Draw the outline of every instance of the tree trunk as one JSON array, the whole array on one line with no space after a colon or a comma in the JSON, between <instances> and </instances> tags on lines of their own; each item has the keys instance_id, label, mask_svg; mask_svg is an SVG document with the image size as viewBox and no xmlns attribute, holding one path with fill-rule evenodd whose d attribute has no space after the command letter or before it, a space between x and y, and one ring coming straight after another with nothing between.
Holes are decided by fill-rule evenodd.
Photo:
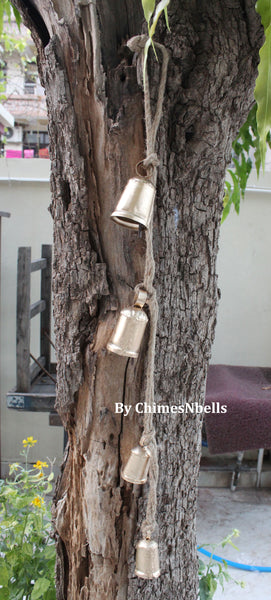
<instances>
[{"instance_id":1,"label":"tree trunk","mask_svg":"<svg viewBox=\"0 0 271 600\"><path fill-rule=\"evenodd\" d=\"M144 157L144 124L142 91L137 82L135 62L125 43L128 38L141 33L143 19L139 1L48 0L14 1L31 30L38 49L39 68L47 96L52 167L52 213L54 220L54 309L58 355L58 385L57 406L69 435L69 442L55 499L54 514L58 554L57 565L57 600L146 600L152 597L185 600L195 600L197 596L197 568L195 526L197 483L201 446L201 414L155 415L159 458L158 513L159 529L157 533L162 574L158 580L145 581L134 576L134 551L145 509L147 487L133 486L120 479L120 467L127 458L130 449L137 444L142 430L142 416L133 411L126 417L115 413L115 402L134 405L147 399L142 397L147 336L138 361L107 353L106 346L121 308L133 303L133 287L143 279L145 240L111 222L110 215L127 180L135 174L135 164ZM160 161L154 217L154 246L159 314L155 369L155 403L169 405L204 402L206 372L214 333L218 292L215 268L222 204L225 168L230 156L231 142L251 107L262 33L253 0L170 1L170 33L161 23L157 37L171 52L163 115L157 146ZM154 103L161 67L151 58L151 92Z\"/></svg>"}]
</instances>

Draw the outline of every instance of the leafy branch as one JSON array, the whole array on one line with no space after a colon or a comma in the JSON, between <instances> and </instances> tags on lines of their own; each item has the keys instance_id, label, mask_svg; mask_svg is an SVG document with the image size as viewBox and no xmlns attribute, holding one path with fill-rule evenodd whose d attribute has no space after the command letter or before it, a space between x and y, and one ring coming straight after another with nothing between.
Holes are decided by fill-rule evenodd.
<instances>
[{"instance_id":1,"label":"leafy branch","mask_svg":"<svg viewBox=\"0 0 271 600\"><path fill-rule=\"evenodd\" d=\"M222 223L229 213L232 203L238 215L240 208L240 201L244 196L248 178L252 167L251 155L253 151L257 174L259 177L260 167L264 172L267 146L271 147L271 138L270 134L271 124L271 0L258 0L256 4L256 11L260 14L262 24L264 28L265 40L259 54L260 58L258 69L258 76L256 82L254 94L256 102L251 110L245 123L241 128L237 137L232 144L233 152L233 161L235 169L227 169L232 181L226 180L225 185L224 208L222 219Z\"/></svg>"},{"instance_id":2,"label":"leafy branch","mask_svg":"<svg viewBox=\"0 0 271 600\"><path fill-rule=\"evenodd\" d=\"M145 87L145 79L147 64L148 54L151 44L157 59L157 55L153 39L156 29L158 21L162 13L164 12L166 23L168 30L170 30L169 26L168 13L167 8L171 0L162 0L156 5L156 0L141 0L143 10L145 19L147 23L149 36L144 49L144 60L143 73L144 89Z\"/></svg>"},{"instance_id":3,"label":"leafy branch","mask_svg":"<svg viewBox=\"0 0 271 600\"><path fill-rule=\"evenodd\" d=\"M4 17L7 16L8 22L11 23L12 19L13 15L14 17L16 22L19 29L20 29L21 21L22 21L21 16L18 10L12 5L11 4L9 0L0 0L0 35L2 38L4 22Z\"/></svg>"},{"instance_id":4,"label":"leafy branch","mask_svg":"<svg viewBox=\"0 0 271 600\"><path fill-rule=\"evenodd\" d=\"M261 161L264 171L266 151L266 140L271 127L271 72L270 68L271 62L271 5L270 0L258 0L256 4L256 11L260 14L265 36L265 41L260 51L260 60L258 68L258 75L255 88L254 96L257 103L257 111L256 115L258 132L260 140L260 151Z\"/></svg>"},{"instance_id":5,"label":"leafy branch","mask_svg":"<svg viewBox=\"0 0 271 600\"><path fill-rule=\"evenodd\" d=\"M232 161L235 168L227 170L232 180L226 180L225 185L224 208L222 222L225 220L229 213L232 204L239 215L241 198L244 198L248 178L252 168L252 161L251 156L253 155L258 176L262 162L261 158L260 143L260 138L258 130L256 115L257 107L255 103L232 145ZM267 142L270 147L270 131L267 136Z\"/></svg>"}]
</instances>

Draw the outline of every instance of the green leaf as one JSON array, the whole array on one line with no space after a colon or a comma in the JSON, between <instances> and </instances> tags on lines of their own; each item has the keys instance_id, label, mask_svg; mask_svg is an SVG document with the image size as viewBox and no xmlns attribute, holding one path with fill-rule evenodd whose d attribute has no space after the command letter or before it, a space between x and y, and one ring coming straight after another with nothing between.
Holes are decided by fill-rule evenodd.
<instances>
[{"instance_id":1,"label":"green leaf","mask_svg":"<svg viewBox=\"0 0 271 600\"><path fill-rule=\"evenodd\" d=\"M267 135L271 127L271 25L269 25L265 32L265 42L260 51L260 62L258 68L258 74L254 94L257 105L257 113L256 113L258 132L260 140L260 151L262 166L264 171L266 148L266 141Z\"/></svg>"},{"instance_id":2,"label":"green leaf","mask_svg":"<svg viewBox=\"0 0 271 600\"><path fill-rule=\"evenodd\" d=\"M13 5L12 7L13 11L17 26L20 31L20 27L22 20L21 16L18 10Z\"/></svg>"},{"instance_id":3,"label":"green leaf","mask_svg":"<svg viewBox=\"0 0 271 600\"><path fill-rule=\"evenodd\" d=\"M144 48L144 54L143 73L143 80L144 88L145 90L146 74L147 65L148 53L149 49L152 42L151 38L148 38Z\"/></svg>"},{"instance_id":4,"label":"green leaf","mask_svg":"<svg viewBox=\"0 0 271 600\"><path fill-rule=\"evenodd\" d=\"M17 548L14 548L5 553L7 554L5 556L6 561L13 569L17 562L19 557L18 553Z\"/></svg>"},{"instance_id":5,"label":"green leaf","mask_svg":"<svg viewBox=\"0 0 271 600\"><path fill-rule=\"evenodd\" d=\"M271 23L271 0L258 0L255 7L256 11L260 14L261 18L262 25L264 26L264 29L268 29L267 28Z\"/></svg>"},{"instance_id":6,"label":"green leaf","mask_svg":"<svg viewBox=\"0 0 271 600\"><path fill-rule=\"evenodd\" d=\"M223 574L221 571L218 576L218 580L223 591L224 591L224 583Z\"/></svg>"},{"instance_id":7,"label":"green leaf","mask_svg":"<svg viewBox=\"0 0 271 600\"><path fill-rule=\"evenodd\" d=\"M7 518L2 521L1 522L1 527L6 528L8 528L7 529L12 527L13 529L18 523L18 522L15 517L11 516L12 517Z\"/></svg>"},{"instance_id":8,"label":"green leaf","mask_svg":"<svg viewBox=\"0 0 271 600\"><path fill-rule=\"evenodd\" d=\"M9 591L7 587L4 587L0 589L0 600L10 600L10 596Z\"/></svg>"},{"instance_id":9,"label":"green leaf","mask_svg":"<svg viewBox=\"0 0 271 600\"><path fill-rule=\"evenodd\" d=\"M9 22L10 22L11 16L11 6L9 0L2 0L4 4L4 8L5 12L8 17Z\"/></svg>"},{"instance_id":10,"label":"green leaf","mask_svg":"<svg viewBox=\"0 0 271 600\"><path fill-rule=\"evenodd\" d=\"M18 590L15 596L12 595L12 600L21 600L25 599L24 589L19 589L19 592ZM21 583L20 581L20 585L21 587Z\"/></svg>"},{"instance_id":11,"label":"green leaf","mask_svg":"<svg viewBox=\"0 0 271 600\"><path fill-rule=\"evenodd\" d=\"M231 199L237 213L238 214L239 214L240 208L240 201L241 197L240 193L240 189L237 175L230 169L228 169L228 171L231 175L233 182L233 189L231 193Z\"/></svg>"},{"instance_id":12,"label":"green leaf","mask_svg":"<svg viewBox=\"0 0 271 600\"><path fill-rule=\"evenodd\" d=\"M206 564L200 559L198 559L199 571L199 573L200 575L204 573L206 566Z\"/></svg>"},{"instance_id":13,"label":"green leaf","mask_svg":"<svg viewBox=\"0 0 271 600\"><path fill-rule=\"evenodd\" d=\"M8 569L4 564L0 564L0 584L3 586L7 586L9 582L10 576L9 570Z\"/></svg>"},{"instance_id":14,"label":"green leaf","mask_svg":"<svg viewBox=\"0 0 271 600\"><path fill-rule=\"evenodd\" d=\"M50 493L51 492L53 488L51 484L49 483L45 489L44 492L46 495Z\"/></svg>"},{"instance_id":15,"label":"green leaf","mask_svg":"<svg viewBox=\"0 0 271 600\"><path fill-rule=\"evenodd\" d=\"M54 478L54 474L52 471L48 477L48 482L52 481Z\"/></svg>"},{"instance_id":16,"label":"green leaf","mask_svg":"<svg viewBox=\"0 0 271 600\"><path fill-rule=\"evenodd\" d=\"M48 589L46 593L44 595L44 600L56 600L56 593L55 589L52 588Z\"/></svg>"},{"instance_id":17,"label":"green leaf","mask_svg":"<svg viewBox=\"0 0 271 600\"><path fill-rule=\"evenodd\" d=\"M207 577L207 579L209 587L209 593L211 598L212 598L217 588L217 584L216 577L213 571L211 570Z\"/></svg>"},{"instance_id":18,"label":"green leaf","mask_svg":"<svg viewBox=\"0 0 271 600\"><path fill-rule=\"evenodd\" d=\"M4 2L1 2L0 0L0 36L2 36L3 29L4 15Z\"/></svg>"},{"instance_id":19,"label":"green leaf","mask_svg":"<svg viewBox=\"0 0 271 600\"><path fill-rule=\"evenodd\" d=\"M169 22L168 15L168 11L166 6L164 9L164 12L166 24L168 31L170 31Z\"/></svg>"},{"instance_id":20,"label":"green leaf","mask_svg":"<svg viewBox=\"0 0 271 600\"><path fill-rule=\"evenodd\" d=\"M22 546L22 550L23 554L27 557L32 557L33 553L33 547L31 543L25 542L24 542Z\"/></svg>"},{"instance_id":21,"label":"green leaf","mask_svg":"<svg viewBox=\"0 0 271 600\"><path fill-rule=\"evenodd\" d=\"M227 571L224 571L223 574L224 578L226 582L230 582L231 581L231 577Z\"/></svg>"},{"instance_id":22,"label":"green leaf","mask_svg":"<svg viewBox=\"0 0 271 600\"><path fill-rule=\"evenodd\" d=\"M50 559L55 557L56 552L55 548L55 544L50 544L49 546L48 544L44 550L43 555L45 559Z\"/></svg>"},{"instance_id":23,"label":"green leaf","mask_svg":"<svg viewBox=\"0 0 271 600\"><path fill-rule=\"evenodd\" d=\"M37 600L40 598L42 598L45 593L49 588L51 584L49 580L46 578L42 577L42 578L37 579L34 585L33 590L31 594L31 600Z\"/></svg>"},{"instance_id":24,"label":"green leaf","mask_svg":"<svg viewBox=\"0 0 271 600\"><path fill-rule=\"evenodd\" d=\"M144 13L144 16L148 24L149 24L151 18L155 8L155 0L141 0L142 5Z\"/></svg>"},{"instance_id":25,"label":"green leaf","mask_svg":"<svg viewBox=\"0 0 271 600\"><path fill-rule=\"evenodd\" d=\"M206 577L202 577L199 582L199 599L202 600L209 600L209 588L208 584L206 580Z\"/></svg>"},{"instance_id":26,"label":"green leaf","mask_svg":"<svg viewBox=\"0 0 271 600\"><path fill-rule=\"evenodd\" d=\"M156 29L156 26L160 16L169 4L170 0L160 0L160 1L157 6L155 12L153 19L152 26L151 26L149 34L151 38L153 37Z\"/></svg>"}]
</instances>

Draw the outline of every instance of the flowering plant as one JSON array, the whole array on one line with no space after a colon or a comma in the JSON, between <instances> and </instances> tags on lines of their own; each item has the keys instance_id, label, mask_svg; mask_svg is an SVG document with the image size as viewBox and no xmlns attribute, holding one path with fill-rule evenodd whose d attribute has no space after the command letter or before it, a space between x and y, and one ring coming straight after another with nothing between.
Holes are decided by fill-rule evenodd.
<instances>
[{"instance_id":1,"label":"flowering plant","mask_svg":"<svg viewBox=\"0 0 271 600\"><path fill-rule=\"evenodd\" d=\"M10 465L9 477L6 481L0 480L0 600L37 600L41 598L45 600L55 600L56 596L54 579L55 559L55 549L52 534L50 509L45 500L45 496L52 491L53 471L48 476L43 470L49 466L46 462L38 460L30 469L28 465L28 455L31 447L35 446L37 441L32 436L23 440L23 450L21 454L24 458L24 466L18 463L14 463Z\"/></svg>"},{"instance_id":2,"label":"flowering plant","mask_svg":"<svg viewBox=\"0 0 271 600\"><path fill-rule=\"evenodd\" d=\"M224 592L224 584L227 582L233 582L239 585L243 588L245 585L243 581L239 581L232 578L228 571L228 566L226 561L222 559L222 564L216 560L215 555L216 550L221 544L222 548L229 544L235 549L238 550L237 546L233 543L232 538L239 536L239 532L236 528L218 544L204 544L204 547L209 546L211 549L210 557L207 563L199 559L199 589L198 596L199 600L212 600L216 591L218 585L219 583ZM203 547L200 545L199 549Z\"/></svg>"}]
</instances>

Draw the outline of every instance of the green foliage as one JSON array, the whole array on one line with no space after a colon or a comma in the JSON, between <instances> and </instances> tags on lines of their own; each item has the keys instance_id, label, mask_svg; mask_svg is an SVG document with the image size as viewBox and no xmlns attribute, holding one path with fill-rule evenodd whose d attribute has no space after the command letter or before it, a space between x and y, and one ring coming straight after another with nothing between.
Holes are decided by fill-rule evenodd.
<instances>
[{"instance_id":1,"label":"green foliage","mask_svg":"<svg viewBox=\"0 0 271 600\"><path fill-rule=\"evenodd\" d=\"M156 5L156 0L141 0L142 5L144 14L148 27L148 33L149 37L145 45L144 52L144 64L143 69L144 89L145 87L145 79L147 64L148 54L150 46L152 45L156 58L157 58L155 47L153 40L155 33L158 21L162 13L164 12L167 27L169 30L169 25L167 8L171 0L162 0Z\"/></svg>"},{"instance_id":2,"label":"green foliage","mask_svg":"<svg viewBox=\"0 0 271 600\"><path fill-rule=\"evenodd\" d=\"M3 31L4 21L5 15L7 18L9 23L11 23L12 17L14 17L16 21L18 27L20 30L21 20L22 22L21 16L17 9L12 5L11 4L9 0L0 0L0 37L2 37Z\"/></svg>"},{"instance_id":3,"label":"green foliage","mask_svg":"<svg viewBox=\"0 0 271 600\"><path fill-rule=\"evenodd\" d=\"M248 178L251 171L252 165L251 155L253 154L258 177L262 163L261 150L261 141L258 131L256 111L257 113L257 106L255 103L250 112L246 121L240 130L237 137L232 144L234 169L228 169L231 179L230 181L226 180L225 185L224 208L222 219L222 223L229 213L232 204L239 215L241 198L244 198ZM271 137L269 131L266 137L265 145L271 146Z\"/></svg>"},{"instance_id":4,"label":"green foliage","mask_svg":"<svg viewBox=\"0 0 271 600\"><path fill-rule=\"evenodd\" d=\"M20 30L21 18L20 14L16 8L12 6L9 0L0 0L0 101L1 101L6 99L5 90L6 92L5 69L5 54L17 52L19 55L19 62L24 68L28 60L25 55L26 46L30 37L30 32L28 31L23 35L18 36L18 35L12 33L12 27L5 27L6 24L11 25L15 17L16 24ZM30 61L36 60L34 55Z\"/></svg>"},{"instance_id":5,"label":"green foliage","mask_svg":"<svg viewBox=\"0 0 271 600\"><path fill-rule=\"evenodd\" d=\"M260 60L254 95L256 102L251 110L245 123L241 128L237 137L232 144L234 169L228 169L231 179L230 181L226 180L225 185L224 208L222 219L222 223L229 213L232 204L239 215L240 201L244 196L248 178L252 167L251 155L253 152L258 178L261 166L264 172L267 145L271 148L271 137L270 133L271 123L271 0L259 0L256 4L256 11L260 14L265 33L265 41L260 51Z\"/></svg>"},{"instance_id":6,"label":"green foliage","mask_svg":"<svg viewBox=\"0 0 271 600\"><path fill-rule=\"evenodd\" d=\"M234 549L238 550L232 540L233 537L238 537L240 532L234 528L233 532L223 539L220 543L213 545L206 545L211 547L212 555L207 563L199 559L199 589L198 596L199 600L212 600L219 584L222 588L223 591L225 583L231 581L244 587L244 583L236 580L231 577L228 572L228 567L226 562L220 563L213 559L216 550L220 545L223 549L227 545L231 545Z\"/></svg>"},{"instance_id":7,"label":"green foliage","mask_svg":"<svg viewBox=\"0 0 271 600\"><path fill-rule=\"evenodd\" d=\"M271 1L269 0L258 0L256 4L256 11L260 14L261 18L262 25L264 26L264 30L265 28L266 30L271 23Z\"/></svg>"},{"instance_id":8,"label":"green foliage","mask_svg":"<svg viewBox=\"0 0 271 600\"><path fill-rule=\"evenodd\" d=\"M260 141L260 151L263 170L265 165L266 145L266 139L271 127L271 72L270 68L271 62L271 4L270 0L259 0L256 4L256 11L261 15L261 19L265 35L265 41L260 51L260 60L258 68L258 74L254 94L257 105L257 124Z\"/></svg>"},{"instance_id":9,"label":"green foliage","mask_svg":"<svg viewBox=\"0 0 271 600\"><path fill-rule=\"evenodd\" d=\"M47 462L37 461L32 468L27 468L29 449L36 444L32 436L23 441L24 451L21 453L25 460L25 466L15 463L10 465L9 477L6 481L0 480L0 600L55 600L56 596L54 579L55 561L55 549L52 535L50 510L44 498L52 489L53 472L47 477L43 469L48 467Z\"/></svg>"},{"instance_id":10,"label":"green foliage","mask_svg":"<svg viewBox=\"0 0 271 600\"><path fill-rule=\"evenodd\" d=\"M151 18L155 8L155 0L142 0L142 5L144 13L145 21L146 19L148 26Z\"/></svg>"}]
</instances>

